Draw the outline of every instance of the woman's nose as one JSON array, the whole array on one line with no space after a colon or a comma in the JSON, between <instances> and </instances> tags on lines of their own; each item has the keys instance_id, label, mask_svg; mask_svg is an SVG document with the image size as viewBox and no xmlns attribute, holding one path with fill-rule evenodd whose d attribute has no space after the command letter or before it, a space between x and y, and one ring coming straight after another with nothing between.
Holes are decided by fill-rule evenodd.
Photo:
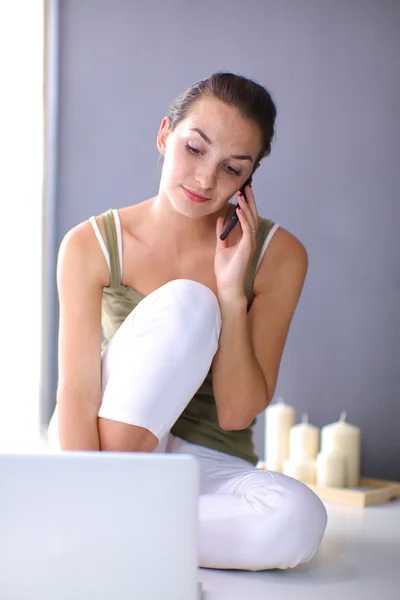
<instances>
[{"instance_id":1,"label":"woman's nose","mask_svg":"<svg viewBox=\"0 0 400 600\"><path fill-rule=\"evenodd\" d=\"M206 169L205 167L197 170L195 174L195 178L204 193L210 190L215 188L217 179L217 169L208 167Z\"/></svg>"}]
</instances>

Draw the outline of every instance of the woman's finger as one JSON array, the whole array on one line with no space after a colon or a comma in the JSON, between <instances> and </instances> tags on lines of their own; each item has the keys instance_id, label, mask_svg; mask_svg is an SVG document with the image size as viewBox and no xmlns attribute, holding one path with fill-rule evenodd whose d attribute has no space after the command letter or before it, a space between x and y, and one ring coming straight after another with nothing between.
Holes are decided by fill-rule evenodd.
<instances>
[{"instance_id":1,"label":"woman's finger","mask_svg":"<svg viewBox=\"0 0 400 600\"><path fill-rule=\"evenodd\" d=\"M242 228L243 234L242 240L247 240L254 247L256 241L256 237L253 231L253 227L246 216L241 208L237 208L236 211Z\"/></svg>"},{"instance_id":2,"label":"woman's finger","mask_svg":"<svg viewBox=\"0 0 400 600\"><path fill-rule=\"evenodd\" d=\"M257 222L258 224L258 213L252 188L250 183L250 185L246 186L245 190L247 201L247 203L253 215L256 224Z\"/></svg>"},{"instance_id":3,"label":"woman's finger","mask_svg":"<svg viewBox=\"0 0 400 600\"><path fill-rule=\"evenodd\" d=\"M251 229L256 228L257 223L251 210L243 196L240 193L237 198L238 202L239 205L245 216L251 227Z\"/></svg>"}]
</instances>

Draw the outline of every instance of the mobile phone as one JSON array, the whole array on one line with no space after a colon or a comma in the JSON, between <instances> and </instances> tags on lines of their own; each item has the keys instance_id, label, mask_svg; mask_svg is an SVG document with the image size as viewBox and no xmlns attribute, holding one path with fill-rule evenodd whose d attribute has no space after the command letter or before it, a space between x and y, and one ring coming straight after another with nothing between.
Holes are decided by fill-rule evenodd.
<instances>
[{"instance_id":1,"label":"mobile phone","mask_svg":"<svg viewBox=\"0 0 400 600\"><path fill-rule=\"evenodd\" d=\"M237 204L236 204L234 213L223 232L221 233L220 238L221 240L225 240L229 234L233 229L239 220L236 210L239 205ZM240 192L243 196L246 201L247 201L246 195L245 192L245 187L251 183L252 181L252 177L249 177L244 183L239 190Z\"/></svg>"}]
</instances>

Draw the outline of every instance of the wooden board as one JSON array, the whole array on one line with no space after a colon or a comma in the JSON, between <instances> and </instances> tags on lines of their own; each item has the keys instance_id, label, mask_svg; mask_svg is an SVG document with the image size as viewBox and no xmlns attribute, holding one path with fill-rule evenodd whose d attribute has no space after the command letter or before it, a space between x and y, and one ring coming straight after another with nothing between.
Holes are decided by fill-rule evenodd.
<instances>
[{"instance_id":1,"label":"wooden board","mask_svg":"<svg viewBox=\"0 0 400 600\"><path fill-rule=\"evenodd\" d=\"M361 507L381 504L400 497L400 483L398 482L367 478L361 478L359 487L355 488L332 488L306 484L311 489L324 501L343 504L353 506L361 506Z\"/></svg>"},{"instance_id":2,"label":"wooden board","mask_svg":"<svg viewBox=\"0 0 400 600\"><path fill-rule=\"evenodd\" d=\"M322 501L342 504L352 506L359 506L363 507L373 505L382 504L400 497L400 482L396 482L378 479L367 478L361 477L358 488L339 488L325 487L304 483L319 496ZM262 462L258 467L263 468Z\"/></svg>"}]
</instances>

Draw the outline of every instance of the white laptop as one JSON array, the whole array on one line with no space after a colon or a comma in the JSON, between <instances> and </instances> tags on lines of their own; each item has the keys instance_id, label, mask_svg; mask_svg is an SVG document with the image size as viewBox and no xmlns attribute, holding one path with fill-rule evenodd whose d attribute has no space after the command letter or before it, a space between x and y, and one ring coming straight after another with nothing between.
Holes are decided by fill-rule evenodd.
<instances>
[{"instance_id":1,"label":"white laptop","mask_svg":"<svg viewBox=\"0 0 400 600\"><path fill-rule=\"evenodd\" d=\"M64 452L56 454L0 454L0 598L6 600L196 600L201 597L201 586L197 581L197 542L199 467L194 457L183 454L89 452Z\"/></svg>"}]
</instances>

